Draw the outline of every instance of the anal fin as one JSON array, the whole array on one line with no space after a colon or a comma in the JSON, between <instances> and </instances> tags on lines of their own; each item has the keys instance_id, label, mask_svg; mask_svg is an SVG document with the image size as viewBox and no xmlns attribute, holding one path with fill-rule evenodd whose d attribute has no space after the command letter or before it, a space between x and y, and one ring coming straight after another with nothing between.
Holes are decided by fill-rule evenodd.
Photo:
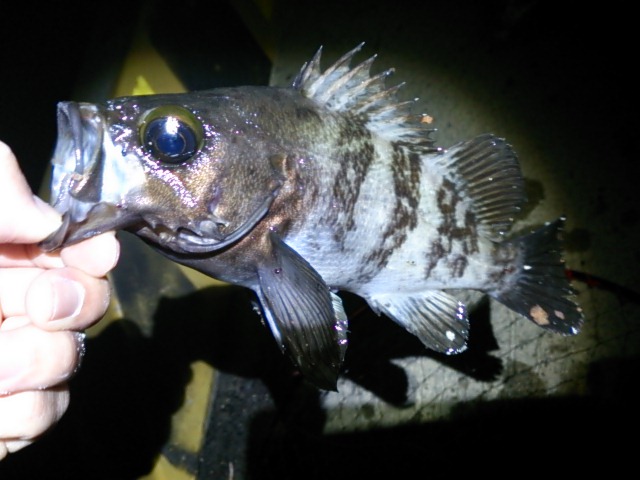
<instances>
[{"instance_id":1,"label":"anal fin","mask_svg":"<svg viewBox=\"0 0 640 480\"><path fill-rule=\"evenodd\" d=\"M383 313L402 326L408 331L418 337L426 347L436 351L448 354L460 353L466 349L469 332L466 306L448 294L439 290L430 290L411 295L391 293L371 296L368 301L370 305L377 313Z\"/></svg>"}]
</instances>

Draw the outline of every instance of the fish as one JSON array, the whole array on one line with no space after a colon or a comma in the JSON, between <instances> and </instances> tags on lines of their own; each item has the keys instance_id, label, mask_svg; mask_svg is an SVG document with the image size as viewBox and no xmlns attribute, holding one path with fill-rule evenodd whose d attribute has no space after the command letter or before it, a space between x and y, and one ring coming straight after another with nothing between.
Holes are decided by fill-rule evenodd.
<instances>
[{"instance_id":1,"label":"fish","mask_svg":"<svg viewBox=\"0 0 640 480\"><path fill-rule=\"evenodd\" d=\"M321 389L336 390L348 343L348 320L339 293L346 290L364 299L375 313L388 317L419 338L427 349L453 355L466 350L470 326L468 308L455 294L465 290L480 291L547 331L567 336L579 333L585 320L565 270L562 241L563 215L526 234L509 234L526 200L523 174L514 148L499 136L488 132L445 148L436 145L431 116L414 112L417 99L403 100L398 93L404 84L386 85L394 69L371 73L376 54L352 66L362 43L322 70L322 46L289 85L228 87L184 93L121 97L98 103L62 101L57 104L58 135L51 161L51 204L62 215L62 226L39 244L44 251L52 251L113 229L131 232L169 259L222 281L253 290L258 313L279 346L306 379Z\"/></svg>"}]
</instances>

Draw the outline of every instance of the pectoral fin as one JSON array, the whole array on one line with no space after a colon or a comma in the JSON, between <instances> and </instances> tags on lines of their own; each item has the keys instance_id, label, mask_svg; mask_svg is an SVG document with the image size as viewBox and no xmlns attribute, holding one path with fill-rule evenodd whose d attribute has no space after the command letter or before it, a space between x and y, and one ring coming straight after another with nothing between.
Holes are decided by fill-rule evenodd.
<instances>
[{"instance_id":1,"label":"pectoral fin","mask_svg":"<svg viewBox=\"0 0 640 480\"><path fill-rule=\"evenodd\" d=\"M410 295L392 294L383 294L374 296L369 299L370 306L378 313L383 313L415 335L429 348L439 352L450 354L458 353L466 349L466 344L468 339L469 325L465 306L450 295L442 291L436 290L432 290Z\"/></svg>"},{"instance_id":2,"label":"pectoral fin","mask_svg":"<svg viewBox=\"0 0 640 480\"><path fill-rule=\"evenodd\" d=\"M346 351L347 341L347 320L340 298L332 293L320 275L314 270L312 266L277 236L273 232L270 236L271 248L271 257L258 268L258 273L260 286L258 293L266 320L282 350L289 354L292 360L300 369L305 377L322 389L335 390L339 371Z\"/></svg>"}]
</instances>

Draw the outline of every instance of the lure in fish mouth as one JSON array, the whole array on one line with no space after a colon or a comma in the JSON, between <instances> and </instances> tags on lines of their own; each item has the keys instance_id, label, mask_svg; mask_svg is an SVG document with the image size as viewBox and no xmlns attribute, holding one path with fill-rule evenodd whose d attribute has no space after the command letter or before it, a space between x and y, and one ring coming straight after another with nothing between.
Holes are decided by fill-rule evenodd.
<instances>
[{"instance_id":1,"label":"lure in fish mouth","mask_svg":"<svg viewBox=\"0 0 640 480\"><path fill-rule=\"evenodd\" d=\"M397 99L398 86L384 85L392 70L371 75L372 57L355 66L349 65L362 44L322 72L319 52L306 64L289 87L235 87L179 94L116 98L101 104L61 102L58 107L58 140L52 160L51 204L63 215L63 225L40 245L51 251L109 230L130 230L167 257L213 277L254 290L264 320L278 344L308 380L325 389L335 389L347 346L348 320L337 292L344 289L363 297L375 312L388 316L435 351L453 354L465 350L469 329L467 309L451 292L461 289L481 290L542 328L563 335L577 334L585 319L566 277L559 234L565 221L562 217L527 235L513 238L508 233L525 200L523 176L515 153L506 141L488 133L443 149L434 144L428 122L412 112L413 103Z\"/></svg>"}]
</instances>

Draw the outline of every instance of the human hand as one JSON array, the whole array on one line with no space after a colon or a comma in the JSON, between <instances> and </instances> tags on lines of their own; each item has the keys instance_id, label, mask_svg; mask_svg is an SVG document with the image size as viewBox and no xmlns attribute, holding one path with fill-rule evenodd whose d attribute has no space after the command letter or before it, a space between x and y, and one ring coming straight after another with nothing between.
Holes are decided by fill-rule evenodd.
<instances>
[{"instance_id":1,"label":"human hand","mask_svg":"<svg viewBox=\"0 0 640 480\"><path fill-rule=\"evenodd\" d=\"M10 148L0 141L0 460L8 454L30 444L59 420L66 410L69 402L69 391L66 382L78 367L84 348L82 331L101 319L109 304L110 288L105 276L116 264L119 254L119 245L112 231L52 253L43 253L36 245L61 224L60 217L54 209L33 195Z\"/></svg>"}]
</instances>

